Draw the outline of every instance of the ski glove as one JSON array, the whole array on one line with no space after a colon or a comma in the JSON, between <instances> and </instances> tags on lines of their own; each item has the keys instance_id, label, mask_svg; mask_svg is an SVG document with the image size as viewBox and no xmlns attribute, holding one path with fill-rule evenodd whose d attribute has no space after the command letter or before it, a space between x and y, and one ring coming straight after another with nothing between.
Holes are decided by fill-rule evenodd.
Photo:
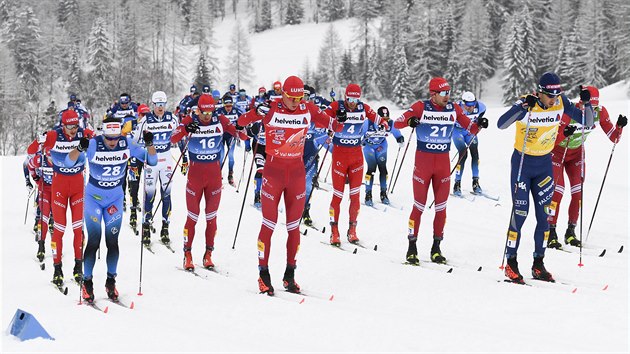
<instances>
[{"instance_id":1,"label":"ski glove","mask_svg":"<svg viewBox=\"0 0 630 354\"><path fill-rule=\"evenodd\" d=\"M535 106L538 99L535 95L529 94L528 94L525 99L525 101L527 105L529 108L533 108Z\"/></svg>"},{"instance_id":2,"label":"ski glove","mask_svg":"<svg viewBox=\"0 0 630 354\"><path fill-rule=\"evenodd\" d=\"M591 92L581 86L580 87L580 97L581 101L585 103L589 102L591 97L590 93Z\"/></svg>"},{"instance_id":3,"label":"ski glove","mask_svg":"<svg viewBox=\"0 0 630 354\"><path fill-rule=\"evenodd\" d=\"M149 131L145 131L143 134L143 140L146 147L149 147L153 145L153 133Z\"/></svg>"},{"instance_id":4,"label":"ski glove","mask_svg":"<svg viewBox=\"0 0 630 354\"><path fill-rule=\"evenodd\" d=\"M47 132L44 132L38 136L37 140L39 144L41 144L45 143L45 142L47 138Z\"/></svg>"},{"instance_id":5,"label":"ski glove","mask_svg":"<svg viewBox=\"0 0 630 354\"><path fill-rule=\"evenodd\" d=\"M620 114L617 121L616 125L621 128L625 127L627 124L627 117Z\"/></svg>"},{"instance_id":6,"label":"ski glove","mask_svg":"<svg viewBox=\"0 0 630 354\"><path fill-rule=\"evenodd\" d=\"M414 128L419 124L420 120L418 117L412 116L407 121L408 126Z\"/></svg>"},{"instance_id":7,"label":"ski glove","mask_svg":"<svg viewBox=\"0 0 630 354\"><path fill-rule=\"evenodd\" d=\"M269 104L266 102L262 102L257 108L256 113L261 116L267 116L265 115L269 112L270 108Z\"/></svg>"},{"instance_id":8,"label":"ski glove","mask_svg":"<svg viewBox=\"0 0 630 354\"><path fill-rule=\"evenodd\" d=\"M401 144L404 143L404 138L405 137L401 136L397 138L396 139L397 143Z\"/></svg>"},{"instance_id":9,"label":"ski glove","mask_svg":"<svg viewBox=\"0 0 630 354\"><path fill-rule=\"evenodd\" d=\"M186 129L187 133L192 133L196 132L199 128L199 126L197 122L194 121L185 126L185 131Z\"/></svg>"},{"instance_id":10,"label":"ski glove","mask_svg":"<svg viewBox=\"0 0 630 354\"><path fill-rule=\"evenodd\" d=\"M336 113L336 117L338 122L343 123L347 120L347 115L345 111L346 110L340 110L338 109Z\"/></svg>"},{"instance_id":11,"label":"ski glove","mask_svg":"<svg viewBox=\"0 0 630 354\"><path fill-rule=\"evenodd\" d=\"M80 152L85 152L87 149L89 145L89 139L85 137L81 137L79 142L79 146L77 146L77 150Z\"/></svg>"},{"instance_id":12,"label":"ski glove","mask_svg":"<svg viewBox=\"0 0 630 354\"><path fill-rule=\"evenodd\" d=\"M26 186L29 192L30 193L33 189L34 188L32 184L28 178L26 181Z\"/></svg>"},{"instance_id":13,"label":"ski glove","mask_svg":"<svg viewBox=\"0 0 630 354\"><path fill-rule=\"evenodd\" d=\"M187 162L183 162L181 166L181 171L182 175L186 176L185 175L187 174L189 167L189 163Z\"/></svg>"},{"instance_id":14,"label":"ski glove","mask_svg":"<svg viewBox=\"0 0 630 354\"><path fill-rule=\"evenodd\" d=\"M251 145L251 143L249 139L245 141L245 150L246 152L250 152L252 150Z\"/></svg>"},{"instance_id":15,"label":"ski glove","mask_svg":"<svg viewBox=\"0 0 630 354\"><path fill-rule=\"evenodd\" d=\"M483 129L488 128L488 123L489 125L488 119L484 117L479 117L477 121L477 125L481 128Z\"/></svg>"},{"instance_id":16,"label":"ski glove","mask_svg":"<svg viewBox=\"0 0 630 354\"><path fill-rule=\"evenodd\" d=\"M573 125L569 125L565 127L563 131L565 137L568 137L574 134L574 133L577 128L577 127Z\"/></svg>"}]
</instances>

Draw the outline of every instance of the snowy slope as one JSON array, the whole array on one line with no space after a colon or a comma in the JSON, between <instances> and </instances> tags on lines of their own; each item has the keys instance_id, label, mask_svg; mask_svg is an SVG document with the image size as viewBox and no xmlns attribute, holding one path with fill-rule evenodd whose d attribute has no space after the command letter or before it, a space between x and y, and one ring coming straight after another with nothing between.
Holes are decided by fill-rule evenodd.
<instances>
[{"instance_id":1,"label":"snowy slope","mask_svg":"<svg viewBox=\"0 0 630 354\"><path fill-rule=\"evenodd\" d=\"M473 203L458 199L449 200L443 253L456 266L451 274L446 273L447 267L428 264L433 211L426 212L422 220L419 244L421 267L402 266L406 249L406 231L411 202L412 143L391 202L403 209L362 206L357 233L367 249L359 248L355 255L323 244L329 238L310 229L301 242L296 277L307 297L280 292L285 260L285 232L282 212L273 241L270 268L277 295L274 299L257 293L256 239L262 215L250 206L253 198L250 188L235 251L231 248L244 192L225 185L218 217L219 227L214 258L221 275L198 270L204 279L180 271L182 258L182 231L185 218L184 177L177 172L174 179L174 202L171 231L176 254L155 243L156 255L144 252L142 296L137 296L138 286L140 241L125 224L121 237L118 288L125 303L135 302L135 310L128 310L105 301L105 248L95 268L95 289L98 304L110 307L107 315L77 304L80 289L69 281L72 268L71 235L65 235L64 269L70 290L65 297L51 286L52 262L48 245L45 271L40 270L34 256L37 247L30 229L33 222L32 209L26 226L22 224L26 196L21 170L22 157L2 157L2 212L2 327L7 328L17 307L33 313L57 341L35 340L21 342L5 333L2 337L2 352L157 352L256 351L279 352L314 351L381 351L504 352L508 351L583 352L626 352L628 348L628 251L616 252L628 239L628 139L625 135L617 148L583 260L584 267L578 268L578 254L549 250L545 259L547 267L557 279L570 285L537 283L530 287L503 283L500 265L509 213L509 160L512 150L514 130L496 130L496 118L507 109L494 105L487 110L492 126L481 134L481 184L489 193L501 196L500 203L478 198ZM612 145L600 131L592 133L587 143L588 166L584 200L584 224L588 225ZM522 273L528 276L533 248L533 217L526 222L519 255ZM325 226L331 193L317 190L313 198L312 216L318 226ZM613 117L620 113L628 114L628 98L620 95L608 100L603 89L601 100ZM203 236L196 236L193 252L195 262L200 264L204 246ZM347 191L340 222L342 234L347 228ZM558 230L564 232L568 199L564 199ZM241 174L243 149L236 151L236 178ZM390 140L389 165L391 170L398 148ZM462 185L467 194L470 189L470 170L467 166ZM197 235L203 235L204 225L198 224ZM605 258L595 256L605 247ZM343 248L354 250L345 242Z\"/></svg>"}]
</instances>

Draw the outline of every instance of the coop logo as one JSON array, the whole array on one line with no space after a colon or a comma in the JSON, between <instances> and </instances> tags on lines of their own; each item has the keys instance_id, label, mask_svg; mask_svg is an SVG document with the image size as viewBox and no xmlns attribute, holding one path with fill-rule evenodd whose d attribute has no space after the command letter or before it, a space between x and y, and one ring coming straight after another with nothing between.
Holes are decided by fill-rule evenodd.
<instances>
[{"instance_id":1,"label":"coop logo","mask_svg":"<svg viewBox=\"0 0 630 354\"><path fill-rule=\"evenodd\" d=\"M339 142L340 144L355 145L359 143L359 139L340 139Z\"/></svg>"},{"instance_id":2,"label":"coop logo","mask_svg":"<svg viewBox=\"0 0 630 354\"><path fill-rule=\"evenodd\" d=\"M212 161L216 159L217 158L217 154L213 154L209 155L197 155L197 159L203 161Z\"/></svg>"},{"instance_id":3,"label":"coop logo","mask_svg":"<svg viewBox=\"0 0 630 354\"><path fill-rule=\"evenodd\" d=\"M155 144L154 146L156 150L165 150L169 148L170 146L170 144Z\"/></svg>"},{"instance_id":4,"label":"coop logo","mask_svg":"<svg viewBox=\"0 0 630 354\"><path fill-rule=\"evenodd\" d=\"M437 144L430 143L425 145L425 147L429 150L433 150L444 151L448 149L448 144Z\"/></svg>"},{"instance_id":5,"label":"coop logo","mask_svg":"<svg viewBox=\"0 0 630 354\"><path fill-rule=\"evenodd\" d=\"M78 173L81 169L81 167L76 167L70 168L60 167L59 170L62 173L71 174Z\"/></svg>"},{"instance_id":6,"label":"coop logo","mask_svg":"<svg viewBox=\"0 0 630 354\"><path fill-rule=\"evenodd\" d=\"M105 188L109 188L116 187L120 182L120 180L115 181L110 182L102 181L98 181L98 185Z\"/></svg>"}]
</instances>

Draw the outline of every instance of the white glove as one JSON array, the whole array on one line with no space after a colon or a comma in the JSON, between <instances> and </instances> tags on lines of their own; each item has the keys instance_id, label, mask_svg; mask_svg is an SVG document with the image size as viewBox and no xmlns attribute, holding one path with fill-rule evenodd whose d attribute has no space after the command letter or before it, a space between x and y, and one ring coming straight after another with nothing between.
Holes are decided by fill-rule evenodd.
<instances>
[{"instance_id":1,"label":"white glove","mask_svg":"<svg viewBox=\"0 0 630 354\"><path fill-rule=\"evenodd\" d=\"M43 144L46 140L47 136L47 132L45 132L38 135L37 140L39 144Z\"/></svg>"}]
</instances>

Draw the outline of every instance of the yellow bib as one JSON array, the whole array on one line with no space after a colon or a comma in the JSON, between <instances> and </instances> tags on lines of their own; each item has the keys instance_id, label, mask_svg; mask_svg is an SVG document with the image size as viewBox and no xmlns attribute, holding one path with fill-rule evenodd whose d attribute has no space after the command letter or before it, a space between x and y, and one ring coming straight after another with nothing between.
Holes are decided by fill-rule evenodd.
<instances>
[{"instance_id":1,"label":"yellow bib","mask_svg":"<svg viewBox=\"0 0 630 354\"><path fill-rule=\"evenodd\" d=\"M516 122L516 132L514 148L522 153L525 136L526 137L525 150L525 155L542 156L551 152L554 147L559 125L564 111L562 100L558 99L556 104L545 111L538 104L521 120ZM529 129L526 136L528 118L529 116Z\"/></svg>"}]
</instances>

